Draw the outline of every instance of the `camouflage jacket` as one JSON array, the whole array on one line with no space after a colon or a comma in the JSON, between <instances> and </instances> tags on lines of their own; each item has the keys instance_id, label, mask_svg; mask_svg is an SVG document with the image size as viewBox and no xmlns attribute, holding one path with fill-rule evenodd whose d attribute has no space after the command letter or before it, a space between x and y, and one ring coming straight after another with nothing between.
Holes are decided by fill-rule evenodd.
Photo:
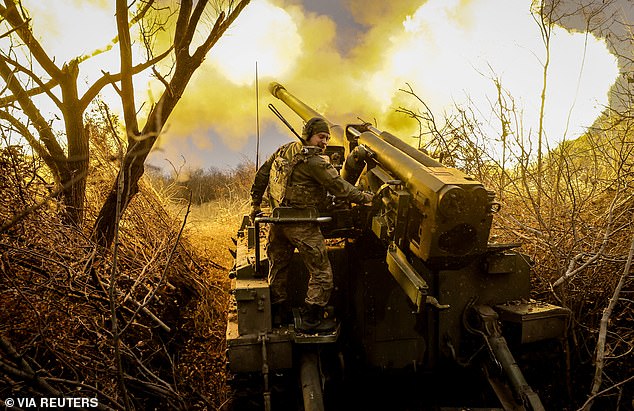
<instances>
[{"instance_id":1,"label":"camouflage jacket","mask_svg":"<svg viewBox=\"0 0 634 411\"><path fill-rule=\"evenodd\" d=\"M366 195L354 186L341 178L335 168L320 155L322 150L316 147L304 146L301 142L295 141L281 146L259 169L251 189L251 195L252 205L260 205L267 186L269 190L269 200L273 208L280 205L295 207L317 206L321 210L327 205L327 192L335 197L355 203L362 203L366 201Z\"/></svg>"}]
</instances>

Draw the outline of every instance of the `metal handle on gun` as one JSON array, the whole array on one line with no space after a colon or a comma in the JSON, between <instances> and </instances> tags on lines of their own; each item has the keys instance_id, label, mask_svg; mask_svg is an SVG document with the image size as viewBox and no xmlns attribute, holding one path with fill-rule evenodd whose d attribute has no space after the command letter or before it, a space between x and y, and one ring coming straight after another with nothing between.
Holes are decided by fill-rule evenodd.
<instances>
[{"instance_id":1,"label":"metal handle on gun","mask_svg":"<svg viewBox=\"0 0 634 411\"><path fill-rule=\"evenodd\" d=\"M302 139L300 135L296 132L290 124L282 115L272 103L270 103L269 105L268 103L268 108L284 123L297 138L301 141L302 141Z\"/></svg>"}]
</instances>

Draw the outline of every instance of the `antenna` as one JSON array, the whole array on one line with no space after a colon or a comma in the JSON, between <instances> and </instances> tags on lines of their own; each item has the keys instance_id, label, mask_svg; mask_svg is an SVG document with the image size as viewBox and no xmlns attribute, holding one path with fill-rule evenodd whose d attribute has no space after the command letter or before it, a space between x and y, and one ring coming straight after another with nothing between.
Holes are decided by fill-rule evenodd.
<instances>
[{"instance_id":1,"label":"antenna","mask_svg":"<svg viewBox=\"0 0 634 411\"><path fill-rule=\"evenodd\" d=\"M297 138L302 142L302 138L300 136L293 128L290 124L282 115L272 103L271 102L268 106L269 109L282 121Z\"/></svg>"},{"instance_id":2,"label":"antenna","mask_svg":"<svg viewBox=\"0 0 634 411\"><path fill-rule=\"evenodd\" d=\"M259 92L258 79L258 71L257 60L255 63L255 82L256 104L256 159L255 164L256 172L259 168L259 149L260 141L259 118Z\"/></svg>"}]
</instances>

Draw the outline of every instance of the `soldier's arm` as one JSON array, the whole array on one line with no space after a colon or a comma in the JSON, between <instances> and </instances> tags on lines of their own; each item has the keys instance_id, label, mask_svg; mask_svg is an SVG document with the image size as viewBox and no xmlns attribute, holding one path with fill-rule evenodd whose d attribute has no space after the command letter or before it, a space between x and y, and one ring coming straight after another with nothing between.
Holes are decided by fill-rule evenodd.
<instances>
[{"instance_id":1,"label":"soldier's arm","mask_svg":"<svg viewBox=\"0 0 634 411\"><path fill-rule=\"evenodd\" d=\"M341 178L336 169L329 163L317 156L310 159L312 167L311 166L312 175L319 183L323 185L326 190L337 198L360 204L366 203L371 199L368 194L366 194L353 185Z\"/></svg>"},{"instance_id":2,"label":"soldier's arm","mask_svg":"<svg viewBox=\"0 0 634 411\"><path fill-rule=\"evenodd\" d=\"M257 172L250 192L251 198L251 206L258 206L261 204L264 193L268 185L271 167L275 157L275 154L265 161L260 167Z\"/></svg>"}]
</instances>

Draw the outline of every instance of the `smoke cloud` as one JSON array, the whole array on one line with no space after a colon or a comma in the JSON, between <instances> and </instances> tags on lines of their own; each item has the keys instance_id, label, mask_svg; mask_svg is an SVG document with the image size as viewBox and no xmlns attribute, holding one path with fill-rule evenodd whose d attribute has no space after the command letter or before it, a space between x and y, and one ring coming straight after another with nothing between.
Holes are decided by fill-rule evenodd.
<instances>
[{"instance_id":1,"label":"smoke cloud","mask_svg":"<svg viewBox=\"0 0 634 411\"><path fill-rule=\"evenodd\" d=\"M398 90L408 84L431 108L437 117L468 101L487 112L497 97L494 78L512 95L522 114L527 134L536 135L546 51L539 28L530 12L531 1L475 0L441 0L392 2L352 0L343 2L360 27L351 47L344 51L337 47L338 26L334 17L309 11L298 2L255 0L211 53L208 67L199 75L178 116L173 118L172 138L196 132L183 125L189 125L209 135L209 130L234 149L240 150L255 133L254 68L257 60L259 72L261 107L273 101L298 128L302 122L265 90L270 80L280 81L294 94L336 123L356 122L358 115L396 133L405 139L415 134L418 126L405 117L393 114L398 105L410 104ZM552 146L564 138L575 138L594 121L608 103L608 92L618 75L617 61L601 39L555 26L551 38L545 129ZM269 112L261 113L264 124L277 121ZM197 120L204 117L209 119L208 124ZM289 134L278 125L277 132Z\"/></svg>"},{"instance_id":2,"label":"smoke cloud","mask_svg":"<svg viewBox=\"0 0 634 411\"><path fill-rule=\"evenodd\" d=\"M545 50L539 28L530 13L531 1L479 0L410 0L395 2L376 0L342 0L336 3L339 15L323 14L330 1L320 5L320 10L309 9L309 1L289 0L253 0L213 49L192 81L159 141L160 157L191 157L190 166L214 166L219 161L213 157L220 147L237 153L251 150L256 132L255 70L257 61L259 109L263 153L270 153L280 141L291 139L290 134L266 108L267 103L274 103L298 130L301 120L267 92L269 81L279 81L291 92L336 123L356 122L358 116L406 139L418 131L411 120L393 113L396 106L408 104L399 90L409 84L438 117L451 112L455 105L470 101L486 113L498 96L492 79L497 79L511 94L522 111L525 128L534 135L538 118ZM617 61L600 38L555 26L551 41L545 127L551 146L564 138L574 138L593 122L608 103L608 92L618 75ZM25 6L34 11L33 28L42 27L41 19L55 24L45 24L47 42L71 53L58 58L65 59L78 55L79 41L91 43L79 49L82 54L107 44L115 34L114 0L64 2L60 0L30 3L25 0ZM137 80L137 91L141 100L150 95L158 97L158 84L147 75ZM116 53L98 60L99 69L117 70ZM72 33L69 18L84 22L81 33ZM88 12L91 6L95 16L69 16L72 10Z\"/></svg>"}]
</instances>

